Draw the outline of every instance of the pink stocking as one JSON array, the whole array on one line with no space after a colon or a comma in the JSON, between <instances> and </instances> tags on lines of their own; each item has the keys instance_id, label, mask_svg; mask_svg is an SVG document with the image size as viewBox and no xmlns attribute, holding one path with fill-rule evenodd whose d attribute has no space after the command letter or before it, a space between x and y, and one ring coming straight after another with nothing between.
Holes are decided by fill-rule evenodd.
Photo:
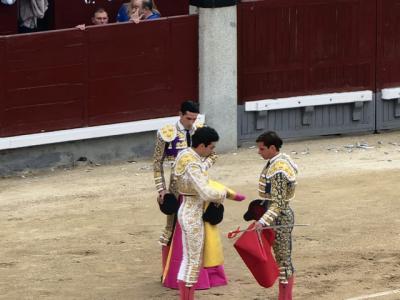
<instances>
[{"instance_id":1,"label":"pink stocking","mask_svg":"<svg viewBox=\"0 0 400 300\"><path fill-rule=\"evenodd\" d=\"M293 276L288 279L288 283L286 284L279 283L279 300L292 300L292 293L294 282L294 276Z\"/></svg>"}]
</instances>

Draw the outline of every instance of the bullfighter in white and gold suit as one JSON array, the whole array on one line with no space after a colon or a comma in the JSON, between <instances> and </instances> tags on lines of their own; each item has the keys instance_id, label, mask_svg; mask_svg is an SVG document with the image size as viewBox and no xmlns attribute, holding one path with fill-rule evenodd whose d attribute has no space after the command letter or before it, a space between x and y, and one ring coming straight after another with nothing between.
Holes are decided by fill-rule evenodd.
<instances>
[{"instance_id":1,"label":"bullfighter in white and gold suit","mask_svg":"<svg viewBox=\"0 0 400 300\"><path fill-rule=\"evenodd\" d=\"M164 162L168 162L172 165L179 153L183 150L191 146L193 135L197 128L204 126L196 121L199 111L198 105L190 101L186 101L181 104L179 119L175 124L168 124L158 130L154 153L154 177L156 188L159 194L158 199L159 203L162 204L166 193L172 193L179 200L179 194L174 174L172 172L167 186L164 170L165 170ZM179 227L176 227L176 214L170 214L166 216L167 221L159 240L162 247L162 261L163 269L162 284L169 288L178 289L177 275L181 260L181 256L182 248L179 243L175 242L172 248L172 242L174 239L174 234L176 234L176 239L181 240L181 231ZM196 285L196 289L205 289L216 286L225 285L227 281L222 265L220 266L213 265L213 266L202 271L201 281ZM204 161L205 165L209 168L215 163L217 156L215 153L211 153Z\"/></svg>"},{"instance_id":2,"label":"bullfighter in white and gold suit","mask_svg":"<svg viewBox=\"0 0 400 300\"><path fill-rule=\"evenodd\" d=\"M245 197L232 197L229 188L224 188L216 187L208 177L208 166L203 160L212 153L219 138L217 132L213 129L209 127L204 127L196 130L192 142L192 147L182 151L177 158L173 169L176 180L179 193L183 199L183 201L178 212L178 220L182 230L183 258L179 270L178 277L181 299L186 300L194 299L194 287L198 280L200 270L205 260L204 254L205 248L205 223L203 219L203 213L208 202L213 202L221 205L227 196L231 199L241 201ZM213 255L213 251L209 251Z\"/></svg>"}]
</instances>

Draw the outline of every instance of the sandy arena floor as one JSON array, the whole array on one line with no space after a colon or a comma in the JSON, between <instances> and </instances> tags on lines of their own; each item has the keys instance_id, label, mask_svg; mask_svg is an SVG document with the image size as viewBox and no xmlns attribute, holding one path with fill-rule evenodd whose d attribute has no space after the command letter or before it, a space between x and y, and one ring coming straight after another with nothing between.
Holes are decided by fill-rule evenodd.
<instances>
[{"instance_id":1,"label":"sandy arena floor","mask_svg":"<svg viewBox=\"0 0 400 300\"><path fill-rule=\"evenodd\" d=\"M160 231L165 221L156 204L150 160L107 166L81 166L72 170L58 170L37 174L28 174L0 180L0 299L139 299L177 299L177 292L160 286L160 248L157 243ZM296 198L292 203L298 223L311 223L311 227L294 229L294 262L297 270L295 300L346 299L359 296L400 289L400 203L399 198L400 174L400 132L382 134L341 137L287 143L282 151L294 157L300 168ZM229 285L197 293L198 299L276 299L277 287L265 289L258 286L226 237L226 233L238 225L247 226L241 218L249 203L226 202L224 223L220 226L223 239ZM250 199L256 198L257 180L263 165L255 150L245 147L236 153L222 154L212 172L213 177L248 195ZM394 294L374 299L400 299L400 294Z\"/></svg>"}]
</instances>

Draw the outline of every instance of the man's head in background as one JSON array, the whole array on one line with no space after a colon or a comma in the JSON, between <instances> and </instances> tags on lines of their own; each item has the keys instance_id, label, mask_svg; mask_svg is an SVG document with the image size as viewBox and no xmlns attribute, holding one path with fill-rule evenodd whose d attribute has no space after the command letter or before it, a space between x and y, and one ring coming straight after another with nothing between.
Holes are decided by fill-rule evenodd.
<instances>
[{"instance_id":1,"label":"man's head in background","mask_svg":"<svg viewBox=\"0 0 400 300\"><path fill-rule=\"evenodd\" d=\"M109 20L108 14L105 9L101 8L98 8L94 13L93 18L92 16L92 21L93 25L103 25L108 24Z\"/></svg>"},{"instance_id":2,"label":"man's head in background","mask_svg":"<svg viewBox=\"0 0 400 300\"><path fill-rule=\"evenodd\" d=\"M199 106L197 103L190 101L186 101L181 104L181 106L179 114L180 118L180 122L183 126L184 128L188 130L192 129L193 125L196 121L199 113Z\"/></svg>"}]
</instances>

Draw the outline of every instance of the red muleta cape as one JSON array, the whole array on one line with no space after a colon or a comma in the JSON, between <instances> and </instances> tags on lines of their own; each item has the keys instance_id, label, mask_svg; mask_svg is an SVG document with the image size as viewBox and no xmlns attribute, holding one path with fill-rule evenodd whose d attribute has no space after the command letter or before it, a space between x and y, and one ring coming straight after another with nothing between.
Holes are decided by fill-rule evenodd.
<instances>
[{"instance_id":1,"label":"red muleta cape","mask_svg":"<svg viewBox=\"0 0 400 300\"><path fill-rule=\"evenodd\" d=\"M273 256L271 250L271 246L273 245L275 238L275 232L271 229L265 229L260 232L253 230L254 226L254 222L248 227L248 231L243 232L242 234L234 244L235 248L258 283L260 285L267 288L272 287L279 275L279 269Z\"/></svg>"}]
</instances>

